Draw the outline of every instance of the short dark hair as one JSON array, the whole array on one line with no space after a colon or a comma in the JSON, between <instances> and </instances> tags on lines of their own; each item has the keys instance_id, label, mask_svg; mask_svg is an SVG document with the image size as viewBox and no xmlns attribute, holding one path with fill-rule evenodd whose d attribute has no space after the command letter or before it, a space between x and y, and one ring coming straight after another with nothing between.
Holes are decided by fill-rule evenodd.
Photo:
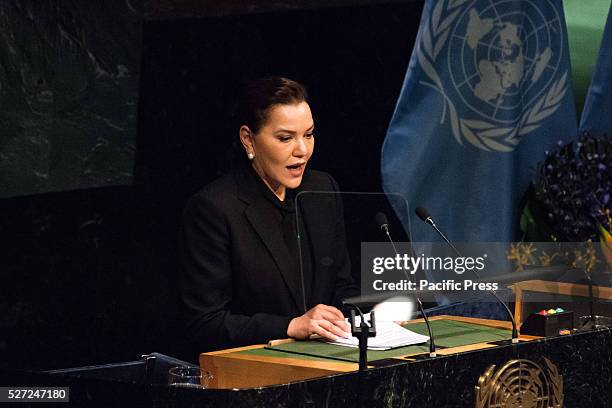
<instances>
[{"instance_id":1,"label":"short dark hair","mask_svg":"<svg viewBox=\"0 0 612 408\"><path fill-rule=\"evenodd\" d=\"M239 126L246 125L253 133L257 133L266 122L269 111L273 106L277 105L298 104L302 102L308 102L308 97L307 92L304 86L296 81L282 77L275 76L257 79L245 85L241 92L235 108L235 123Z\"/></svg>"}]
</instances>

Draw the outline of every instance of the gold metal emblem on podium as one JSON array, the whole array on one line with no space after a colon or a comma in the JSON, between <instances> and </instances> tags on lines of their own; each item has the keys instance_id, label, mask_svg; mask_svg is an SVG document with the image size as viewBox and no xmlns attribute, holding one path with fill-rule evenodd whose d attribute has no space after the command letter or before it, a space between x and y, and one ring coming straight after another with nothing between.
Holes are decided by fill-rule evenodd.
<instances>
[{"instance_id":1,"label":"gold metal emblem on podium","mask_svg":"<svg viewBox=\"0 0 612 408\"><path fill-rule=\"evenodd\" d=\"M556 367L549 359L543 358L543 367L531 360L521 359L510 360L497 370L495 365L491 365L479 379L478 384L475 388L476 399L475 408L559 408L563 406L563 378Z\"/></svg>"}]
</instances>

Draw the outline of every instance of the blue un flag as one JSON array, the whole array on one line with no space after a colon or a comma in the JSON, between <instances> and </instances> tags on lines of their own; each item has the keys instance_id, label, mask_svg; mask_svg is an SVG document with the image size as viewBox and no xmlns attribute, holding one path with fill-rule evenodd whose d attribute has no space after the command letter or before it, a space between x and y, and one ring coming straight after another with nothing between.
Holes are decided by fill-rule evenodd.
<instances>
[{"instance_id":1,"label":"blue un flag","mask_svg":"<svg viewBox=\"0 0 612 408\"><path fill-rule=\"evenodd\" d=\"M612 6L608 16L603 38L601 42L597 63L589 89L581 119L580 126L581 131L587 131L596 136L606 135L612 138L612 96L610 92L612 85Z\"/></svg>"},{"instance_id":2,"label":"blue un flag","mask_svg":"<svg viewBox=\"0 0 612 408\"><path fill-rule=\"evenodd\" d=\"M558 141L575 138L577 130L567 43L566 27L561 0L514 1L510 0L426 0L416 42L399 98L382 149L382 174L384 191L401 193L413 206L422 205L429 209L439 225L453 241L512 241L518 228L518 204L532 177L535 166ZM414 241L434 241L434 232L422 223L413 223L412 233Z\"/></svg>"}]
</instances>

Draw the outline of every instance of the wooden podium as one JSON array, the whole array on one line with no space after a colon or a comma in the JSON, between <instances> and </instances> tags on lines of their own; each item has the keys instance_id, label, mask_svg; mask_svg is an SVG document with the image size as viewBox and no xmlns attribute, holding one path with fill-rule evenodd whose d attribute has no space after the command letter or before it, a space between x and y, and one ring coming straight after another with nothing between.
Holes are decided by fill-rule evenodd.
<instances>
[{"instance_id":1,"label":"wooden podium","mask_svg":"<svg viewBox=\"0 0 612 408\"><path fill-rule=\"evenodd\" d=\"M211 352L201 354L199 360L201 368L211 373L214 378L208 387L213 388L247 388L268 386L312 379L342 373L358 371L358 364L318 357L287 353L266 349L266 344L255 345ZM436 316L430 318L431 321L444 320L462 322L499 329L511 330L511 322L455 316ZM482 349L497 347L489 342L477 342L438 350L438 355L445 356ZM414 355L422 352L391 357L397 362L414 361ZM291 339L272 341L270 345L280 344L295 341ZM422 318L406 322L408 329L411 323L422 323ZM536 339L531 336L521 336L522 341Z\"/></svg>"}]
</instances>

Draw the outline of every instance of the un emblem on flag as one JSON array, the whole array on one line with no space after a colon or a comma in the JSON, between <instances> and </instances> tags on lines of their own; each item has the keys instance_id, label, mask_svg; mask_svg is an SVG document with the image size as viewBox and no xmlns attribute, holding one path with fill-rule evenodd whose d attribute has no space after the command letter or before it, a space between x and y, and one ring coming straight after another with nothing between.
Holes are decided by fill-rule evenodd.
<instances>
[{"instance_id":1,"label":"un emblem on flag","mask_svg":"<svg viewBox=\"0 0 612 408\"><path fill-rule=\"evenodd\" d=\"M432 83L427 83L444 96L443 121L447 110L453 136L461 145L465 140L475 147L488 151L510 152L514 150L522 138L541 126L543 121L557 110L567 90L567 69L561 65L564 46L564 30L558 8L561 3L550 0L538 1L499 0L495 1L442 0L437 2L426 20L416 51L419 64Z\"/></svg>"}]
</instances>

